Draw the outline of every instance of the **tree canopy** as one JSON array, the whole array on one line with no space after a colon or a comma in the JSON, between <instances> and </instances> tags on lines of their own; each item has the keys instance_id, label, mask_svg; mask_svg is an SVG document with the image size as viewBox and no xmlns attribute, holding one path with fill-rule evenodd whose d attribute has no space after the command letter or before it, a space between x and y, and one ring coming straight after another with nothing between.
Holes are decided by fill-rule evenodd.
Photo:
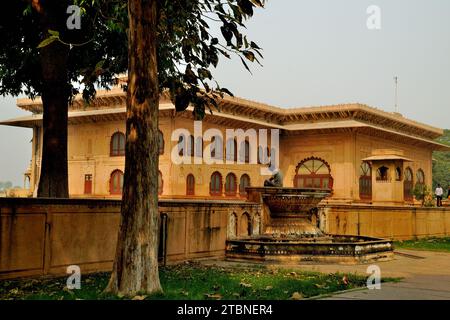
<instances>
[{"instance_id":1,"label":"tree canopy","mask_svg":"<svg viewBox=\"0 0 450 320\"><path fill-rule=\"evenodd\" d=\"M433 153L434 162L433 160L433 191L437 186L439 184L446 190L450 185L450 152L437 151ZM438 142L445 144L450 146L450 130L446 129L443 136L437 139Z\"/></svg>"},{"instance_id":2,"label":"tree canopy","mask_svg":"<svg viewBox=\"0 0 450 320\"><path fill-rule=\"evenodd\" d=\"M67 12L68 5L79 3L78 1L58 0L56 9L52 12L44 13L58 16L58 30L51 30L57 32L59 37L69 48L66 74L71 95L82 92L86 100L95 94L95 86L109 87L114 82L114 78L117 74L125 72L127 67L127 59L126 34L118 28L114 28L109 16L113 14L110 10L118 10L118 7L102 6L103 12L99 12L94 6L84 6L80 29L68 29L66 23L70 16ZM42 41L50 36L49 30L44 31L40 28L42 15L37 9L32 7L31 0L21 0L8 3L8 10L2 10L0 14L0 38L2 42L0 49L0 95L10 94L14 96L24 94L32 98L42 95L43 87L43 81L40 58ZM36 1L39 3L52 1ZM122 5L126 10L126 2Z\"/></svg>"}]
</instances>

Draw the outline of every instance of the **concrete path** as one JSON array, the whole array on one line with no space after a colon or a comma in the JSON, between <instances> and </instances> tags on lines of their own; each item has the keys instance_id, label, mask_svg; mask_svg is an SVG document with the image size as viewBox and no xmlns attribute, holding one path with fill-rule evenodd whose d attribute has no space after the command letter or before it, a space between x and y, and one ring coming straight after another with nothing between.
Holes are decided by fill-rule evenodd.
<instances>
[{"instance_id":1,"label":"concrete path","mask_svg":"<svg viewBox=\"0 0 450 320\"><path fill-rule=\"evenodd\" d=\"M377 290L368 290L367 288L344 292L321 298L330 300L352 300L356 299L369 300L442 300L450 300L450 253L413 250L399 249L392 261L374 263L381 269L381 277L402 278L401 282L393 283L381 283L381 289ZM285 268L326 273L333 273L337 272L346 273L355 273L368 276L367 269L368 265L308 264L302 265L287 265L283 266L277 265L266 266L269 268ZM221 263L230 264L224 261Z\"/></svg>"},{"instance_id":2,"label":"concrete path","mask_svg":"<svg viewBox=\"0 0 450 320\"><path fill-rule=\"evenodd\" d=\"M368 290L367 288L363 289L334 294L333 296L322 298L328 300L433 300L450 300L450 253L399 249L393 261L375 263L380 267L381 273L381 277L400 277L404 279L397 283L381 283L381 289ZM367 265L310 265L297 267L302 270L311 270L321 272L337 272L366 274Z\"/></svg>"}]
</instances>

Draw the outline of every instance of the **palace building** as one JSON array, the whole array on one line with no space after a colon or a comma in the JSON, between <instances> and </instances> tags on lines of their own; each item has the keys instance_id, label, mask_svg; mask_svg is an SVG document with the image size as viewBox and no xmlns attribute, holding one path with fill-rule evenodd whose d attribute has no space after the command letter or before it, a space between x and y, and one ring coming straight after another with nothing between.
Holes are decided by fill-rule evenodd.
<instances>
[{"instance_id":1,"label":"palace building","mask_svg":"<svg viewBox=\"0 0 450 320\"><path fill-rule=\"evenodd\" d=\"M271 132L277 128L279 133L278 163L284 177L284 187L332 188L332 197L328 200L338 203L375 203L387 205L400 205L413 203L412 190L416 184L432 185L432 152L436 150L450 150L447 146L437 143L435 139L443 134L443 130L405 118L400 114L387 112L358 103L327 106L285 109L234 97L225 97L219 102L220 110L206 115L201 124L203 132L209 129L218 129L226 138L226 129L267 130L268 151L262 152L260 147L257 153L258 162L250 163L250 140L244 137L242 148L238 150L236 140L220 141L223 137L212 138L211 159L223 160L223 164L207 164L196 158L202 158L204 146L210 143L192 135L172 139L173 130L182 128L194 133L194 121L191 109L178 113L170 100L163 97L160 102L159 135L160 147L159 170L159 193L161 198L233 199L245 197L245 186L261 186L268 177L261 175L261 167L266 166L260 158L270 156L271 150ZM72 198L116 198L121 197L124 167L126 95L121 88L115 87L108 91L100 91L89 106L78 96L69 109L68 146L69 172L69 193ZM30 166L25 174L29 187L29 196L34 193L38 182L42 147L42 105L40 100L18 99L18 107L31 112L31 115L4 121L0 124L33 128L32 157ZM170 156L177 147L181 156L192 157L191 164L175 164ZM243 162L228 164L226 160L234 160Z\"/></svg>"},{"instance_id":2,"label":"palace building","mask_svg":"<svg viewBox=\"0 0 450 320\"><path fill-rule=\"evenodd\" d=\"M436 150L446 151L450 148L434 141L443 134L443 130L407 119L400 114L387 112L361 104L354 104L286 109L233 97L225 97L219 101L220 111L207 114L201 123L194 121L192 109L177 113L171 101L163 95L160 101L159 124L159 169L160 261L183 261L201 258L224 258L227 252L242 254L235 248L252 251L253 246L242 245L242 239L271 235L279 230L291 231L300 227L333 236L384 238L384 244L394 239L402 240L450 235L450 207L425 207L414 198L412 191L417 184L432 187L432 153ZM79 265L86 272L111 270L119 226L124 166L126 105L126 95L119 86L107 91L99 91L89 106L80 97L76 97L69 109L68 141L69 199L35 199L42 156L42 105L40 100L19 99L17 105L32 115L0 122L5 125L33 128L31 164L25 174L27 187L14 197L0 198L0 279L34 275L63 275L69 265ZM290 203L282 200L294 198L301 202L305 195L322 192L310 188L327 188L326 199L321 201L305 216L297 215ZM283 188L260 188L268 177L268 162L278 164L283 176ZM274 190L280 193L279 201L267 203L267 197ZM273 208L290 211L274 220L271 214ZM278 249L262 243L265 252ZM361 253L361 247L355 244L354 249ZM231 128L235 135L227 135Z\"/></svg>"}]
</instances>

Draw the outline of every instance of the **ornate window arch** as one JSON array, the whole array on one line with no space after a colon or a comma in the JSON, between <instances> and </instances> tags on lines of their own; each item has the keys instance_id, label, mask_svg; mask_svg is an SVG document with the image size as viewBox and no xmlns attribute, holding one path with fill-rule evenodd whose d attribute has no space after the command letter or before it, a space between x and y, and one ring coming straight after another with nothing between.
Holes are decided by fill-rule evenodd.
<instances>
[{"instance_id":1,"label":"ornate window arch","mask_svg":"<svg viewBox=\"0 0 450 320\"><path fill-rule=\"evenodd\" d=\"M237 191L237 183L236 176L234 173L230 173L226 176L225 187L225 194L231 196L235 196Z\"/></svg>"},{"instance_id":2,"label":"ornate window arch","mask_svg":"<svg viewBox=\"0 0 450 320\"><path fill-rule=\"evenodd\" d=\"M120 195L122 194L123 186L123 173L121 170L117 169L113 171L110 176L110 194L113 195Z\"/></svg>"},{"instance_id":3,"label":"ornate window arch","mask_svg":"<svg viewBox=\"0 0 450 320\"><path fill-rule=\"evenodd\" d=\"M228 139L226 143L226 160L236 161L234 162L236 162L238 158L237 157L237 143L236 139Z\"/></svg>"},{"instance_id":4,"label":"ornate window arch","mask_svg":"<svg viewBox=\"0 0 450 320\"><path fill-rule=\"evenodd\" d=\"M404 172L404 200L407 201L413 201L413 195L414 181L413 172L411 168L409 167L407 167Z\"/></svg>"},{"instance_id":5,"label":"ornate window arch","mask_svg":"<svg viewBox=\"0 0 450 320\"><path fill-rule=\"evenodd\" d=\"M417 180L416 184L423 185L425 185L425 175L423 170L422 169L418 169L417 173L416 174L416 182Z\"/></svg>"},{"instance_id":6,"label":"ornate window arch","mask_svg":"<svg viewBox=\"0 0 450 320\"><path fill-rule=\"evenodd\" d=\"M362 162L361 166L360 167L359 190L360 199L363 200L371 200L372 198L372 169L371 165L367 162Z\"/></svg>"},{"instance_id":7,"label":"ornate window arch","mask_svg":"<svg viewBox=\"0 0 450 320\"><path fill-rule=\"evenodd\" d=\"M270 149L267 145L266 149L261 146L259 146L258 149L258 160L257 158L258 164L269 164L270 162Z\"/></svg>"},{"instance_id":8,"label":"ornate window arch","mask_svg":"<svg viewBox=\"0 0 450 320\"><path fill-rule=\"evenodd\" d=\"M204 137L200 136L196 138L197 147L195 150L195 144L194 147L194 152L196 157L198 157L202 158L203 156L203 138Z\"/></svg>"},{"instance_id":9,"label":"ornate window arch","mask_svg":"<svg viewBox=\"0 0 450 320\"><path fill-rule=\"evenodd\" d=\"M193 174L188 174L186 180L186 195L195 195L195 178Z\"/></svg>"},{"instance_id":10,"label":"ornate window arch","mask_svg":"<svg viewBox=\"0 0 450 320\"><path fill-rule=\"evenodd\" d=\"M382 166L377 169L376 181L390 181L390 175L389 168L385 166Z\"/></svg>"},{"instance_id":11,"label":"ornate window arch","mask_svg":"<svg viewBox=\"0 0 450 320\"><path fill-rule=\"evenodd\" d=\"M125 154L125 134L119 131L117 131L111 136L110 145L110 156L124 156Z\"/></svg>"},{"instance_id":12,"label":"ornate window arch","mask_svg":"<svg viewBox=\"0 0 450 320\"><path fill-rule=\"evenodd\" d=\"M247 138L246 140L242 141L240 145L239 156L239 161L243 163L250 163L250 143Z\"/></svg>"},{"instance_id":13,"label":"ornate window arch","mask_svg":"<svg viewBox=\"0 0 450 320\"><path fill-rule=\"evenodd\" d=\"M251 185L250 178L248 174L243 174L240 178L239 191L240 195L246 195L247 193L245 189L245 188L250 186Z\"/></svg>"},{"instance_id":14,"label":"ornate window arch","mask_svg":"<svg viewBox=\"0 0 450 320\"><path fill-rule=\"evenodd\" d=\"M180 134L178 138L178 144L177 142L178 150L178 155L181 157L187 154L187 148L186 137L182 134Z\"/></svg>"},{"instance_id":15,"label":"ornate window arch","mask_svg":"<svg viewBox=\"0 0 450 320\"><path fill-rule=\"evenodd\" d=\"M211 149L210 153L211 159L223 160L223 141L221 136L217 135L218 136L214 136L211 138L210 151Z\"/></svg>"},{"instance_id":16,"label":"ornate window arch","mask_svg":"<svg viewBox=\"0 0 450 320\"><path fill-rule=\"evenodd\" d=\"M396 167L395 172L396 181L402 181L403 177L403 173L401 167Z\"/></svg>"},{"instance_id":17,"label":"ornate window arch","mask_svg":"<svg viewBox=\"0 0 450 320\"><path fill-rule=\"evenodd\" d=\"M195 155L195 139L193 135L191 135L189 136L188 145L188 149L187 147L188 152L187 153L192 157L196 156Z\"/></svg>"},{"instance_id":18,"label":"ornate window arch","mask_svg":"<svg viewBox=\"0 0 450 320\"><path fill-rule=\"evenodd\" d=\"M311 157L303 160L297 165L296 170L296 174L294 178L294 187L299 188L320 188L333 189L333 179L331 175L331 168L329 164L324 160L320 158L315 157Z\"/></svg>"},{"instance_id":19,"label":"ornate window arch","mask_svg":"<svg viewBox=\"0 0 450 320\"><path fill-rule=\"evenodd\" d=\"M210 194L213 195L219 196L222 195L222 175L217 171L216 171L211 175L210 186Z\"/></svg>"}]
</instances>

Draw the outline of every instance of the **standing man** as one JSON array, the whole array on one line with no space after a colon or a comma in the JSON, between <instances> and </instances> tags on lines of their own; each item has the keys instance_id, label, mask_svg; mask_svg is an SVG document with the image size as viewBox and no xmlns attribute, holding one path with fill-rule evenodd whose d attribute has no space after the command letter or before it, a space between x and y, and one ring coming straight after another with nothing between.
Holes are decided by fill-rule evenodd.
<instances>
[{"instance_id":1,"label":"standing man","mask_svg":"<svg viewBox=\"0 0 450 320\"><path fill-rule=\"evenodd\" d=\"M442 205L443 189L439 183L435 191L435 193L437 200L437 207L441 207Z\"/></svg>"}]
</instances>

